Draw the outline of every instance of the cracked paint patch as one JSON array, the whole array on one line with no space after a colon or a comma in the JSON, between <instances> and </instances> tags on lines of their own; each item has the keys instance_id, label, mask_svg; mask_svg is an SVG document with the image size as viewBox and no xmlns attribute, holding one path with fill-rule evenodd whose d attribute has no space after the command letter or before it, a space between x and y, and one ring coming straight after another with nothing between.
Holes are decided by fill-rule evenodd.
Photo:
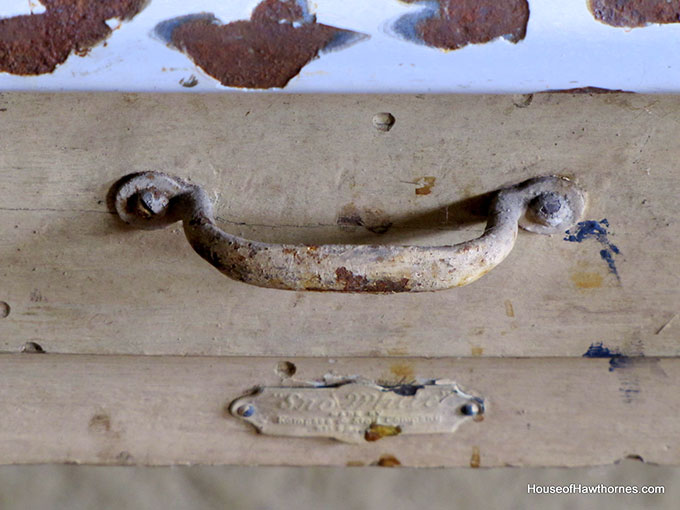
<instances>
[{"instance_id":1,"label":"cracked paint patch","mask_svg":"<svg viewBox=\"0 0 680 510\"><path fill-rule=\"evenodd\" d=\"M106 21L114 20L130 20L146 6L148 0L41 0L41 4L45 7L45 12L0 19L0 71L23 76L51 73L73 53L84 57L90 49L110 36L113 31Z\"/></svg>"},{"instance_id":2,"label":"cracked paint patch","mask_svg":"<svg viewBox=\"0 0 680 510\"><path fill-rule=\"evenodd\" d=\"M501 37L515 44L525 38L529 14L529 6L527 0L400 0L406 3L423 5L422 9L416 12L406 14L398 19L391 28L398 36L413 42L447 50L454 50L470 44L482 44Z\"/></svg>"},{"instance_id":3,"label":"cracked paint patch","mask_svg":"<svg viewBox=\"0 0 680 510\"><path fill-rule=\"evenodd\" d=\"M304 66L324 52L339 50L370 37L364 34L318 23L315 16L309 12L306 0L263 0L254 10L249 20L241 20L223 24L211 13L192 14L164 21L156 26L155 35L171 47L183 52L199 67L226 86L258 89L283 88Z\"/></svg>"},{"instance_id":4,"label":"cracked paint patch","mask_svg":"<svg viewBox=\"0 0 680 510\"><path fill-rule=\"evenodd\" d=\"M549 89L538 93L551 93L555 94L557 93L580 94L586 94L590 95L597 94L632 94L635 92L619 89L610 89L592 86L585 86L581 87L566 89Z\"/></svg>"},{"instance_id":5,"label":"cracked paint patch","mask_svg":"<svg viewBox=\"0 0 680 510\"><path fill-rule=\"evenodd\" d=\"M649 24L680 23L680 0L588 0L588 6L595 19L605 24L617 27L626 27L630 28L643 27Z\"/></svg>"}]
</instances>

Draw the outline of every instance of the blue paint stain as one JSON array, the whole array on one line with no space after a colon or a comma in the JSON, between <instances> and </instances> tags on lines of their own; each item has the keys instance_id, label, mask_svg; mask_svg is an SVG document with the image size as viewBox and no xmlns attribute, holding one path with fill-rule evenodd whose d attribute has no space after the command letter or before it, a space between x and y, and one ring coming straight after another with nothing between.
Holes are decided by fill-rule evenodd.
<instances>
[{"instance_id":1,"label":"blue paint stain","mask_svg":"<svg viewBox=\"0 0 680 510\"><path fill-rule=\"evenodd\" d=\"M600 221L590 220L578 223L575 229L566 231L566 235L563 239L570 242L576 242L580 243L591 238L595 240L604 246L600 251L600 256L607 264L610 272L620 279L614 259L614 255L620 254L619 248L608 240L608 235L609 222L606 218Z\"/></svg>"},{"instance_id":2,"label":"blue paint stain","mask_svg":"<svg viewBox=\"0 0 680 510\"><path fill-rule=\"evenodd\" d=\"M610 358L609 365L609 371L613 372L617 369L629 368L633 362L630 357L623 355L616 349L611 349L604 346L602 342L598 342L590 345L587 351L581 356L589 358Z\"/></svg>"},{"instance_id":3,"label":"blue paint stain","mask_svg":"<svg viewBox=\"0 0 680 510\"><path fill-rule=\"evenodd\" d=\"M621 356L619 352L615 350L613 351L608 348L604 346L602 342L601 342L591 344L587 351L583 355L583 357L592 358L609 358Z\"/></svg>"},{"instance_id":4,"label":"blue paint stain","mask_svg":"<svg viewBox=\"0 0 680 510\"><path fill-rule=\"evenodd\" d=\"M627 369L632 369L636 363L641 361L641 356L631 357L621 354L618 349L610 349L601 342L591 344L587 351L583 355L583 357L592 358L609 358L609 372L616 372L620 382L618 390L624 402L629 404L635 401L641 392L640 385L638 378L634 372Z\"/></svg>"},{"instance_id":5,"label":"blue paint stain","mask_svg":"<svg viewBox=\"0 0 680 510\"><path fill-rule=\"evenodd\" d=\"M577 228L573 234L569 230L565 233L570 234L563 239L572 242L581 242L587 239L591 239L593 238L604 244L608 244L607 234L608 236L607 228L609 227L609 223L607 219L604 219L599 222L594 220L590 220L578 223Z\"/></svg>"}]
</instances>

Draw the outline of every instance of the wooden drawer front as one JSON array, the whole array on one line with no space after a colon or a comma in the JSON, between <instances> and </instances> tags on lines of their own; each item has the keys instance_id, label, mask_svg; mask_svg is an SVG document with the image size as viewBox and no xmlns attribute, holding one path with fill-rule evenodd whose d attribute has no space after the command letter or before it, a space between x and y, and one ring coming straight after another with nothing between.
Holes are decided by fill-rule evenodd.
<instances>
[{"instance_id":1,"label":"wooden drawer front","mask_svg":"<svg viewBox=\"0 0 680 510\"><path fill-rule=\"evenodd\" d=\"M519 108L508 96L363 96L37 95L3 94L0 98L0 258L3 262L0 300L9 305L9 316L0 320L0 349L17 352L26 341L36 341L48 352L75 353L332 356L581 356L593 346L628 355L677 356L680 262L679 185L677 132L680 104L678 98L627 94L579 95L535 95L529 106ZM484 227L478 196L537 175L558 174L573 178L590 194L586 218L594 223L564 236L543 236L522 232L510 257L482 279L464 288L425 294L371 295L295 292L257 288L225 278L191 251L179 227L153 232L130 231L106 206L109 187L125 173L159 169L203 185L213 195L219 223L230 232L271 242L449 244L478 236ZM389 133L375 129L371 120L376 112L391 112L397 121Z\"/></svg>"}]
</instances>

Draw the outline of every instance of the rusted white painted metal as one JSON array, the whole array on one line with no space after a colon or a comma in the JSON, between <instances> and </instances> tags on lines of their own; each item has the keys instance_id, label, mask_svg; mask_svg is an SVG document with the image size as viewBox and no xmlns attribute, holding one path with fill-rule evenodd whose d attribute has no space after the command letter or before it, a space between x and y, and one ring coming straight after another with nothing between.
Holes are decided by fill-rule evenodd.
<instances>
[{"instance_id":1,"label":"rusted white painted metal","mask_svg":"<svg viewBox=\"0 0 680 510\"><path fill-rule=\"evenodd\" d=\"M151 229L160 228L181 220L188 240L197 253L229 277L257 286L290 290L302 290L387 293L433 291L463 286L477 280L505 259L514 246L519 224L527 230L543 234L562 233L579 220L585 208L585 195L570 180L552 176L536 178L499 191L491 201L486 229L479 238L450 246L334 245L297 245L273 244L248 240L225 232L215 225L211 203L203 188L178 178L155 172L128 175L114 186L116 209L122 220L138 228Z\"/></svg>"},{"instance_id":2,"label":"rusted white painted metal","mask_svg":"<svg viewBox=\"0 0 680 510\"><path fill-rule=\"evenodd\" d=\"M429 8L421 2L409 4L396 0L327 0L308 3L319 22L371 36L340 51L327 52L307 64L282 90L288 92L490 92L526 93L547 90L595 87L643 92L680 92L680 64L677 49L680 45L680 24L654 25L632 29L608 26L595 20L585 1L529 0L530 14L525 38L515 44L500 38L485 44L472 44L454 51L446 51L411 42L397 35L393 25L397 19ZM131 20L121 23L111 19L109 25L117 27L105 43L97 45L83 57L72 55L52 73L38 76L17 76L0 72L0 90L59 91L63 90L174 91L208 92L238 90L224 86L203 71L184 54L169 47L154 35L154 28L164 20L193 13L211 12L223 23L248 19L260 0L151 0L148 6ZM4 0L0 4L0 18L43 10L37 0Z\"/></svg>"}]
</instances>

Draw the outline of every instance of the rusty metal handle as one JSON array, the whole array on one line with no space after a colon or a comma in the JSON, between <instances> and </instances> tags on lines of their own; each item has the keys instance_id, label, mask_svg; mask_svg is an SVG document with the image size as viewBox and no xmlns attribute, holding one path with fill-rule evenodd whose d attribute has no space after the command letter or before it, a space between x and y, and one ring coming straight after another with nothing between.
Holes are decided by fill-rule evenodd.
<instances>
[{"instance_id":1,"label":"rusty metal handle","mask_svg":"<svg viewBox=\"0 0 680 510\"><path fill-rule=\"evenodd\" d=\"M157 172L145 172L128 176L119 182L115 198L115 206L121 220L138 228L147 229L161 228L181 220L188 240L197 253L229 277L254 285L278 289L385 293L431 291L463 286L476 280L498 265L511 251L517 236L518 225L529 231L542 234L562 233L580 219L585 207L585 193L569 180L554 176L538 177L498 191L491 202L486 229L479 238L451 246L331 245L299 245L271 244L249 240L226 233L215 225L211 203L203 188L178 178Z\"/></svg>"}]
</instances>

